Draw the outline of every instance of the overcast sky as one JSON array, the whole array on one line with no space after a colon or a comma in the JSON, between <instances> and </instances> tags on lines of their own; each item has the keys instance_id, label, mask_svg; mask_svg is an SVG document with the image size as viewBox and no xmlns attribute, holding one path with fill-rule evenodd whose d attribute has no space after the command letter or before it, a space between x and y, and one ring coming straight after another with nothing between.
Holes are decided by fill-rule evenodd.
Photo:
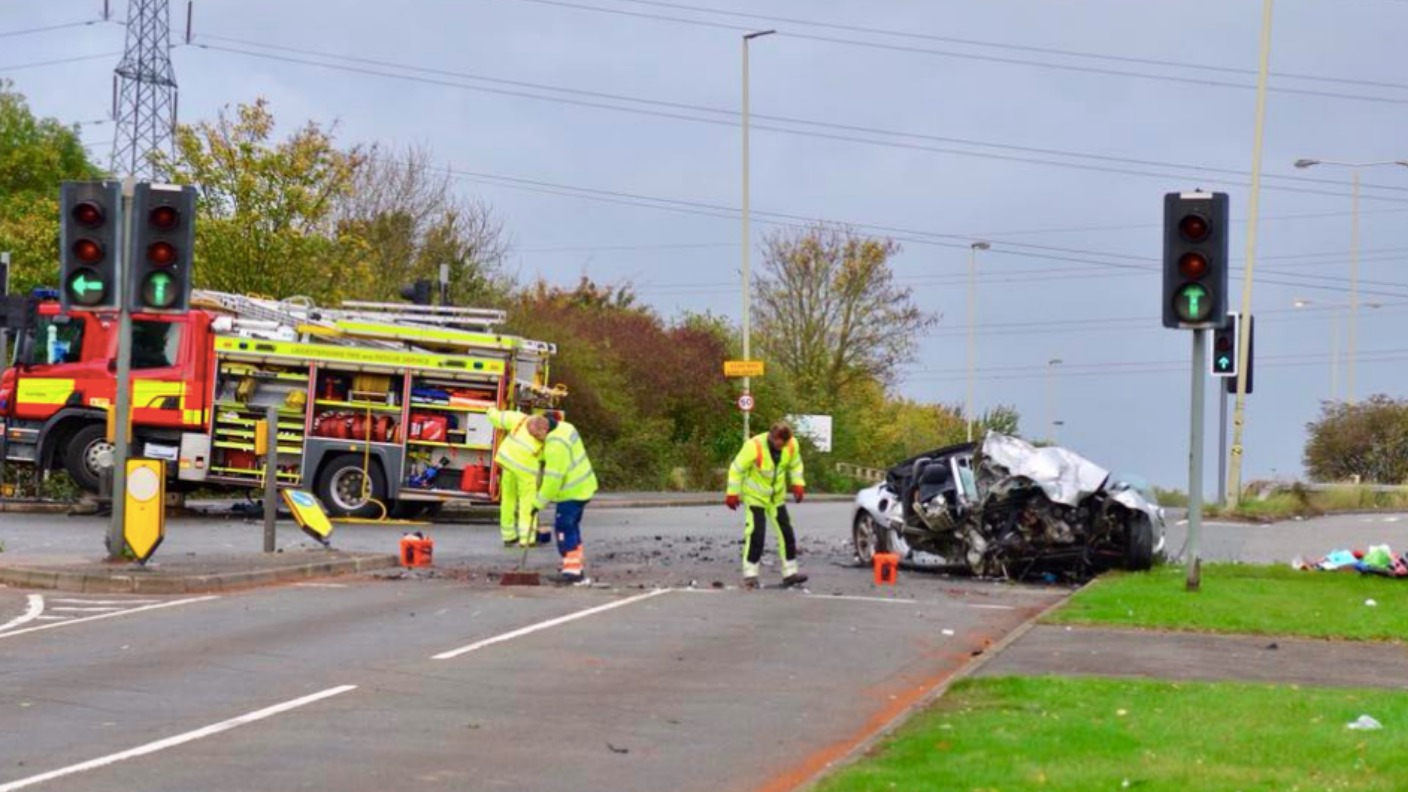
<instances>
[{"instance_id":1,"label":"overcast sky","mask_svg":"<svg viewBox=\"0 0 1408 792\"><path fill-rule=\"evenodd\" d=\"M174 50L182 122L211 118L221 106L267 97L285 130L309 118L337 125L342 142L425 143L444 164L462 172L461 189L492 204L512 234L517 274L568 284L584 273L608 283L628 279L667 317L691 309L740 314L740 34L749 29L778 29L752 45L754 239L798 218L825 218L903 241L895 270L923 306L944 316L900 386L910 397L956 403L964 398L967 257L971 240L993 242L979 257L979 405L1015 404L1028 434L1044 435L1051 403L1061 442L1108 466L1182 488L1187 482L1190 333L1160 327L1160 228L1163 192L1203 187L1231 193L1234 260L1244 258L1261 3L1254 0L556 0L282 0L195 0L194 43ZM1406 0L1282 0L1276 7L1254 303L1258 319L1256 391L1248 400L1247 477L1299 475L1305 426L1331 392L1333 305L1348 303L1349 170L1324 166L1298 172L1291 163L1302 157L1364 162L1408 158L1408 57L1401 43L1408 15ZM37 112L75 123L106 117L123 28L109 23L8 37L4 33L98 17L102 0L3 0L0 4L0 73L13 79ZM1383 305L1360 310L1356 394L1400 393L1405 383L1408 232L1408 168L1376 167L1363 173L1361 300ZM106 162L112 125L84 123L83 137ZM1217 392L1209 387L1208 487L1215 471ZM173 29L184 29L184 3L172 2ZM85 56L87 60L19 69L14 66Z\"/></svg>"}]
</instances>

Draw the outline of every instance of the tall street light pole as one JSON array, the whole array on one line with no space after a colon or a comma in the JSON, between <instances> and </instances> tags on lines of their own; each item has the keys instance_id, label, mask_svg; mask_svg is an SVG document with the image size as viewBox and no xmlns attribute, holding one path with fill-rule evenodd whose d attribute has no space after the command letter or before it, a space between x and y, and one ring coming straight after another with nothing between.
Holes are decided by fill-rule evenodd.
<instances>
[{"instance_id":1,"label":"tall street light pole","mask_svg":"<svg viewBox=\"0 0 1408 792\"><path fill-rule=\"evenodd\" d=\"M967 312L968 316L967 351L967 386L966 391L967 441L972 442L974 438L976 349L976 255L978 251L990 249L990 243L982 241L977 241L970 244Z\"/></svg>"},{"instance_id":2,"label":"tall street light pole","mask_svg":"<svg viewBox=\"0 0 1408 792\"><path fill-rule=\"evenodd\" d=\"M765 30L742 35L742 105L741 118L742 140L742 341L744 360L751 360L751 291L750 258L751 241L750 230L750 168L749 145L749 44L752 39L773 34L776 30ZM746 408L743 412L743 434L745 442L750 436L750 410ZM751 396L751 377L743 377L743 396Z\"/></svg>"},{"instance_id":3,"label":"tall street light pole","mask_svg":"<svg viewBox=\"0 0 1408 792\"><path fill-rule=\"evenodd\" d=\"M1355 403L1357 333L1359 298L1359 286L1360 231L1359 214L1361 171L1365 168L1397 165L1408 167L1408 161L1345 162L1315 159L1300 159L1294 162L1295 167L1303 169L1319 165L1325 165L1349 168L1352 174L1352 212L1349 313L1347 326L1346 379L1346 402L1351 404Z\"/></svg>"},{"instance_id":4,"label":"tall street light pole","mask_svg":"<svg viewBox=\"0 0 1408 792\"><path fill-rule=\"evenodd\" d=\"M1046 406L1048 430L1048 439L1053 445L1056 441L1056 427L1055 412L1054 377L1056 367L1063 364L1063 359L1054 358L1048 361L1046 372Z\"/></svg>"},{"instance_id":5,"label":"tall street light pole","mask_svg":"<svg viewBox=\"0 0 1408 792\"><path fill-rule=\"evenodd\" d=\"M1330 402L1338 401L1340 358L1340 328L1345 316L1345 312L1351 305L1347 303L1321 303L1310 299L1296 298L1292 304L1294 308L1301 309L1313 306L1319 306L1331 311L1331 348L1330 389ZM1362 303L1363 307L1374 309L1381 308L1384 303L1376 302Z\"/></svg>"}]
</instances>

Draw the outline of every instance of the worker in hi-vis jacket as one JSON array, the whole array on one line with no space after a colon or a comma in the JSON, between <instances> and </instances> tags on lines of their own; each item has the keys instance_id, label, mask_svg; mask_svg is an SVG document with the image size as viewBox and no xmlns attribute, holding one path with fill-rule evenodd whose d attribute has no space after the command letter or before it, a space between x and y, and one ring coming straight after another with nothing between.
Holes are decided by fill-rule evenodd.
<instances>
[{"instance_id":1,"label":"worker in hi-vis jacket","mask_svg":"<svg viewBox=\"0 0 1408 792\"><path fill-rule=\"evenodd\" d=\"M747 440L729 468L726 503L729 509L736 510L741 502L745 507L745 538L743 554L743 586L756 589L767 526L771 525L777 533L784 587L806 582L807 576L799 572L795 535L785 503L789 491L800 504L805 494L804 470L798 443L787 423L777 423L767 432Z\"/></svg>"}]
</instances>

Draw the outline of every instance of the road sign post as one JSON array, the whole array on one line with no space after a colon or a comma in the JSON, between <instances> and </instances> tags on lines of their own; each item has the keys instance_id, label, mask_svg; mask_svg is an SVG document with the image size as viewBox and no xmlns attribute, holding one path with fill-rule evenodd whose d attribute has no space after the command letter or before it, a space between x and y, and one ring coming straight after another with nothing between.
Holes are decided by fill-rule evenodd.
<instances>
[{"instance_id":1,"label":"road sign post","mask_svg":"<svg viewBox=\"0 0 1408 792\"><path fill-rule=\"evenodd\" d=\"M737 404L739 409L746 414L751 412L755 405L753 397L749 394L745 393L739 397Z\"/></svg>"}]
</instances>

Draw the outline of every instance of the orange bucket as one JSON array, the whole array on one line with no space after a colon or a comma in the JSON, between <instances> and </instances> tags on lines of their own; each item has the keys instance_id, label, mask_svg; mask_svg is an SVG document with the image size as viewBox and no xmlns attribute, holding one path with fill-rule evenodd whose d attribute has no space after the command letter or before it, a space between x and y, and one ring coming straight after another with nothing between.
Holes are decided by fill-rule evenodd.
<instances>
[{"instance_id":1,"label":"orange bucket","mask_svg":"<svg viewBox=\"0 0 1408 792\"><path fill-rule=\"evenodd\" d=\"M897 554L891 553L875 553L873 558L874 578L875 585L894 585L897 580L899 565L899 558Z\"/></svg>"}]
</instances>

